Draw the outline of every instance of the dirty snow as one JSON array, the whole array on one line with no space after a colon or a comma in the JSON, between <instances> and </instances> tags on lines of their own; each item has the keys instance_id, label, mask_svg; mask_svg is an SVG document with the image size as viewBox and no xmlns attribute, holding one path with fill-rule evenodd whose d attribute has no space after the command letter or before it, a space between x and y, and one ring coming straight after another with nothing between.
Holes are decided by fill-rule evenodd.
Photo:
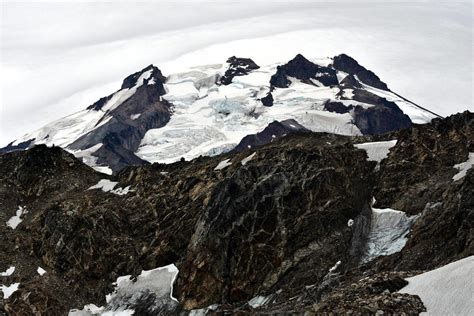
<instances>
[{"instance_id":1,"label":"dirty snow","mask_svg":"<svg viewBox=\"0 0 474 316\"><path fill-rule=\"evenodd\" d=\"M226 159L222 161L213 169L216 170L221 170L231 165L230 159Z\"/></svg>"},{"instance_id":2,"label":"dirty snow","mask_svg":"<svg viewBox=\"0 0 474 316\"><path fill-rule=\"evenodd\" d=\"M402 211L394 210L389 208L383 209L372 208L372 212L371 225L367 243L367 252L365 256L362 260L364 262L368 262L379 256L389 255L399 251L405 246L408 234L412 225L418 217L417 215L409 217Z\"/></svg>"},{"instance_id":3,"label":"dirty snow","mask_svg":"<svg viewBox=\"0 0 474 316\"><path fill-rule=\"evenodd\" d=\"M27 213L26 209L22 208L24 207L19 206L16 212L16 215L10 218L6 223L6 225L13 229L17 229L16 228L23 220L21 217L22 215Z\"/></svg>"},{"instance_id":4,"label":"dirty snow","mask_svg":"<svg viewBox=\"0 0 474 316\"><path fill-rule=\"evenodd\" d=\"M410 283L398 292L411 294L419 296L427 309L427 313L422 313L422 315L471 315L474 310L474 301L473 297L474 289L474 284L473 280L474 274L474 255L466 258L456 261L434 270L405 279Z\"/></svg>"},{"instance_id":5,"label":"dirty snow","mask_svg":"<svg viewBox=\"0 0 474 316\"><path fill-rule=\"evenodd\" d=\"M1 291L2 289L3 294L3 298L6 299L10 297L14 292L18 290L18 287L20 283L14 283L9 286L1 285L0 286Z\"/></svg>"},{"instance_id":6,"label":"dirty snow","mask_svg":"<svg viewBox=\"0 0 474 316\"><path fill-rule=\"evenodd\" d=\"M247 303L253 308L258 308L266 304L270 299L270 298L268 295L267 297L263 296L257 296L253 298Z\"/></svg>"},{"instance_id":7,"label":"dirty snow","mask_svg":"<svg viewBox=\"0 0 474 316\"><path fill-rule=\"evenodd\" d=\"M0 275L0 276L7 277L5 276L10 276L14 273L15 269L15 267L14 266L10 266L5 272L1 272Z\"/></svg>"},{"instance_id":8,"label":"dirty snow","mask_svg":"<svg viewBox=\"0 0 474 316\"><path fill-rule=\"evenodd\" d=\"M474 164L474 153L469 153L468 160L462 163L454 165L454 168L458 169L459 171L457 174L453 176L453 180L456 181L460 180L462 178L466 175L468 170L471 169Z\"/></svg>"},{"instance_id":9,"label":"dirty snow","mask_svg":"<svg viewBox=\"0 0 474 316\"><path fill-rule=\"evenodd\" d=\"M166 266L157 268L152 270L146 270L142 271L135 281L131 280L131 275L122 276L117 278L114 292L106 296L106 306L98 307L93 304L85 305L82 310L73 309L69 312L69 316L111 315L118 316L132 315L135 312L129 308L136 304L140 304L143 295L149 295L150 292L156 295L155 306L157 311L165 305L174 306L178 303L177 299L172 296L173 289L173 285L179 271L173 263Z\"/></svg>"},{"instance_id":10,"label":"dirty snow","mask_svg":"<svg viewBox=\"0 0 474 316\"><path fill-rule=\"evenodd\" d=\"M109 192L118 195L124 195L132 191L131 189L130 191L130 186L128 186L124 188L119 188L121 187L114 189L114 188L118 183L119 182L114 182L107 179L102 179L95 185L90 187L88 190L96 189L100 189L104 192Z\"/></svg>"},{"instance_id":11,"label":"dirty snow","mask_svg":"<svg viewBox=\"0 0 474 316\"><path fill-rule=\"evenodd\" d=\"M391 147L396 146L397 140L391 140L391 141L369 142L365 143L355 144L354 146L360 149L362 149L366 151L368 158L369 161L375 161L380 163L383 159L387 157Z\"/></svg>"},{"instance_id":12,"label":"dirty snow","mask_svg":"<svg viewBox=\"0 0 474 316\"><path fill-rule=\"evenodd\" d=\"M245 158L241 160L241 163L244 167L250 160L254 159L253 158L256 154L256 152L253 153Z\"/></svg>"},{"instance_id":13,"label":"dirty snow","mask_svg":"<svg viewBox=\"0 0 474 316\"><path fill-rule=\"evenodd\" d=\"M38 267L37 269L37 273L41 276L46 273L46 270L42 269L44 268Z\"/></svg>"}]
</instances>

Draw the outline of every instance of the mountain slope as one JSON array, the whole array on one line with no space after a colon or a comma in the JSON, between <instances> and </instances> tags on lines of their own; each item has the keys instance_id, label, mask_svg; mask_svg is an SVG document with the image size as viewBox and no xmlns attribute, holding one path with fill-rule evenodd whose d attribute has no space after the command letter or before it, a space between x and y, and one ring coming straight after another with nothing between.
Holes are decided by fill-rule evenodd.
<instances>
[{"instance_id":1,"label":"mountain slope","mask_svg":"<svg viewBox=\"0 0 474 316\"><path fill-rule=\"evenodd\" d=\"M125 79L120 90L99 100L84 110L50 124L13 142L0 151L7 152L13 150L29 148L36 144L54 145L63 147L97 170L108 173L117 172L128 165L142 165L151 162L170 163L184 158L188 160L202 155L214 155L232 150L245 136L262 132L271 122L292 119L305 128L315 132L327 132L345 135L366 135L379 134L409 127L413 123L429 122L436 115L407 101L391 91L375 74L361 66L353 59L345 55L311 61L298 54L294 59L283 65L257 65L251 59L232 57L224 64L196 66L183 73L171 74L165 78L155 66L151 65Z\"/></svg>"},{"instance_id":2,"label":"mountain slope","mask_svg":"<svg viewBox=\"0 0 474 316\"><path fill-rule=\"evenodd\" d=\"M418 313L424 310L423 301L417 296L397 292L408 283L403 279L474 254L472 222L474 212L473 193L474 170L469 162L473 151L474 114L467 112L386 135L348 136L304 131L283 136L259 147L181 162L127 167L114 177L100 174L60 148L41 146L0 155L0 203L0 236L2 240L0 255L0 278L2 286L18 286L8 298L0 299L0 312L30 314L36 312L63 315L73 308L91 310L94 304L106 311L130 309L148 315L186 313L190 310L210 307L217 313L361 313L392 312ZM172 263L178 268L178 275L172 287L158 291L145 281L161 267L169 268ZM380 251L373 252L371 238L376 234L386 242ZM113 292L117 279L123 285L113 301L105 301L105 295ZM139 289L132 298L123 287L127 284ZM406 178L398 186L388 185L393 178ZM417 187L411 180L419 177L424 174ZM45 274L38 274L38 266L45 270ZM169 274L163 280L173 279Z\"/></svg>"}]
</instances>

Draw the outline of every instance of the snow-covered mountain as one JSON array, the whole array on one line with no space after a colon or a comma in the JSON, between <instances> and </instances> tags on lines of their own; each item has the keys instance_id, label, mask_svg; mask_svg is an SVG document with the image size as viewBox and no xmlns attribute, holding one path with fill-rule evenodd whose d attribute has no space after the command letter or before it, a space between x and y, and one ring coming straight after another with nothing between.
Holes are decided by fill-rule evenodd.
<instances>
[{"instance_id":1,"label":"snow-covered mountain","mask_svg":"<svg viewBox=\"0 0 474 316\"><path fill-rule=\"evenodd\" d=\"M251 59L232 57L225 63L192 67L188 71L164 76L158 68L151 65L125 78L120 89L111 95L102 98L84 110L51 123L36 131L25 135L3 148L2 152L29 148L37 144L61 146L97 170L107 173L115 172L128 165L139 165L151 162L169 163L184 159L188 160L203 155L213 155L265 143L289 133L306 130L347 135L379 134L408 127L413 123L427 123L437 115L411 102L391 91L379 77L359 64L349 56L343 54L332 58L325 58L310 61L300 54L286 64L257 65ZM276 121L284 122L275 134L270 125ZM260 135L259 141L248 143L250 135ZM240 143L247 135L246 142Z\"/></svg>"}]
</instances>

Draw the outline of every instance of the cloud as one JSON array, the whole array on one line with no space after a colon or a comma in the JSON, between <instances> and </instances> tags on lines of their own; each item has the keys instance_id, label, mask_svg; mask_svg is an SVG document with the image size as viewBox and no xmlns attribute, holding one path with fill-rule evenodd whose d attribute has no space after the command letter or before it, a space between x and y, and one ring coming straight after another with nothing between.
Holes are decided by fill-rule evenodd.
<instances>
[{"instance_id":1,"label":"cloud","mask_svg":"<svg viewBox=\"0 0 474 316\"><path fill-rule=\"evenodd\" d=\"M122 78L152 63L160 67L166 74L192 65L221 62L231 55L251 56L259 63L284 62L300 52L309 57L331 56L344 52L351 55L380 76L395 91L418 103L444 115L472 107L472 4L464 3L431 5L426 3L305 3L241 2L237 3L192 1L176 3L123 2L119 3L2 3L1 77L0 144L5 143L52 120L85 108L97 99L118 89Z\"/></svg>"}]
</instances>

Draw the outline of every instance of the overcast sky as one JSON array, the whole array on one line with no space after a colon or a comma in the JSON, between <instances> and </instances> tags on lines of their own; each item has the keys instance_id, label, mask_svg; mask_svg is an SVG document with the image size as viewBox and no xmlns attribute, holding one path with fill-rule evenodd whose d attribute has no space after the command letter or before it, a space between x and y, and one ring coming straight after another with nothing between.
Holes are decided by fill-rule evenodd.
<instances>
[{"instance_id":1,"label":"overcast sky","mask_svg":"<svg viewBox=\"0 0 474 316\"><path fill-rule=\"evenodd\" d=\"M1 63L0 146L53 120L85 108L98 99L118 89L123 78L152 63L161 68L165 75L192 65L223 62L231 55L253 58L258 64L285 62L299 52L310 58L332 56L345 52L380 76L392 90L442 115L446 115L468 109L473 110L473 10L471 1L329 1L282 2L254 0L250 1L100 2L57 1L53 2L1 2Z\"/></svg>"}]
</instances>

